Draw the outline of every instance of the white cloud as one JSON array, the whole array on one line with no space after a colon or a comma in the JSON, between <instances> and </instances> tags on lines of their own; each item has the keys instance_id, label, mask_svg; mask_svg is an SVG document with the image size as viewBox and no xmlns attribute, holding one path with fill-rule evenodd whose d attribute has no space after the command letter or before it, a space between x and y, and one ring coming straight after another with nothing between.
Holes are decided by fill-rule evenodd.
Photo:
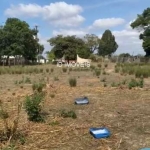
<instances>
[{"instance_id":1,"label":"white cloud","mask_svg":"<svg viewBox=\"0 0 150 150\"><path fill-rule=\"evenodd\" d=\"M10 8L6 9L4 13L5 13L6 16L15 17L25 16L28 17L38 17L42 12L42 7L36 4L30 4L26 5L24 4L20 4L16 6L15 5L11 5Z\"/></svg>"},{"instance_id":2,"label":"white cloud","mask_svg":"<svg viewBox=\"0 0 150 150\"><path fill-rule=\"evenodd\" d=\"M86 33L89 33L83 30L81 30L77 29L79 30L71 29L67 30L65 29L61 29L56 31L55 29L53 32L53 36L62 35L67 36L68 35L72 36L70 35L75 35L79 37L83 37Z\"/></svg>"},{"instance_id":3,"label":"white cloud","mask_svg":"<svg viewBox=\"0 0 150 150\"><path fill-rule=\"evenodd\" d=\"M125 53L133 54L134 52L134 55L141 54L145 54L143 49L142 46L142 40L139 39L139 34L141 33L136 30L133 30L130 26L131 22L130 22L126 24L124 29L119 31L115 30L117 31L112 31L112 33L115 37L115 39L117 43L119 46L116 52L116 54ZM99 36L101 39L102 34L100 34Z\"/></svg>"},{"instance_id":4,"label":"white cloud","mask_svg":"<svg viewBox=\"0 0 150 150\"><path fill-rule=\"evenodd\" d=\"M121 25L125 23L125 20L121 18L105 18L101 19L95 20L93 24L91 24L93 25L88 28L90 29L107 29L113 27L115 27Z\"/></svg>"},{"instance_id":5,"label":"white cloud","mask_svg":"<svg viewBox=\"0 0 150 150\"><path fill-rule=\"evenodd\" d=\"M51 38L49 37L44 37L40 34L38 34L39 42L40 44L44 45L44 49L45 47L43 54L45 56L46 56L45 53L46 51L50 51L52 47L51 48L50 44L46 41Z\"/></svg>"},{"instance_id":6,"label":"white cloud","mask_svg":"<svg viewBox=\"0 0 150 150\"><path fill-rule=\"evenodd\" d=\"M139 34L141 33L136 30L134 30L129 26L131 22L126 25L124 30L118 31L114 31L112 32L116 39L117 43L118 43L119 47L116 53L128 53L132 54L134 53L135 55L140 54L145 54L143 49L142 46L142 40L139 39Z\"/></svg>"},{"instance_id":7,"label":"white cloud","mask_svg":"<svg viewBox=\"0 0 150 150\"><path fill-rule=\"evenodd\" d=\"M35 4L27 4L29 5L22 4L16 5L18 6L11 5L10 8L6 9L5 11L5 15L12 17L41 17L45 20L49 22L50 24L58 26L77 26L81 24L81 23L86 19L79 14L83 11L83 10L81 6L77 5L68 4L64 2L54 2L56 3L51 3L48 5L42 6Z\"/></svg>"}]
</instances>

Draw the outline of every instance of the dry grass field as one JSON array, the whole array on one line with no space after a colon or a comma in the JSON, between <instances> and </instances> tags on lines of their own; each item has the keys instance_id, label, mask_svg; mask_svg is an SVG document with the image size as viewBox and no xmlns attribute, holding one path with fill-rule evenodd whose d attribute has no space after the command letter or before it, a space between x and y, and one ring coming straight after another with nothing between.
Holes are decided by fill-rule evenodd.
<instances>
[{"instance_id":1,"label":"dry grass field","mask_svg":"<svg viewBox=\"0 0 150 150\"><path fill-rule=\"evenodd\" d=\"M0 144L2 150L78 150L138 150L144 147L150 147L150 78L144 78L144 88L136 87L129 89L128 85L131 79L136 77L133 75L123 74L115 72L115 63L107 63L108 67L102 64L101 75L94 75L95 70L91 68L86 70L81 70L73 68L65 72L60 68L55 65L48 64L50 65L33 66L28 68L41 68L41 71L37 73L34 72L30 73L15 73L11 74L1 72L0 79L0 100L2 101L4 108L8 111L9 115L8 122L11 123L17 114L17 106L19 102L23 102L26 96L33 94L32 85L35 82L46 82L46 87L44 88L45 94L44 102L42 104L42 110L46 118L44 123L37 123L29 121L26 113L24 107L22 107L20 114L17 132L23 136L18 136L17 140L11 142L10 148L4 148L8 141L2 140L3 136L0 134L1 143ZM89 133L89 127L106 127L110 130L111 136L106 139L94 139ZM69 118L62 118L60 115L62 109L71 110L77 115L77 119ZM74 105L74 99L83 96L88 96L90 103L87 105ZM68 80L72 77L76 78L77 84L75 87L70 87ZM0 121L0 129L3 130L4 126L3 118ZM99 65L95 63L95 67L100 69ZM16 67L12 67L9 69L18 68ZM0 67L1 71L3 67Z\"/></svg>"}]
</instances>

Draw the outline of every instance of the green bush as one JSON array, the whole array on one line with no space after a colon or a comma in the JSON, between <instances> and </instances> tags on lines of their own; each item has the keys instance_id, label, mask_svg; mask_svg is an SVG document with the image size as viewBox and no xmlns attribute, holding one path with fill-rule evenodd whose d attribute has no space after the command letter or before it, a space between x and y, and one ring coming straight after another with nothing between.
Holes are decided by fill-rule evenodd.
<instances>
[{"instance_id":1,"label":"green bush","mask_svg":"<svg viewBox=\"0 0 150 150\"><path fill-rule=\"evenodd\" d=\"M142 79L141 79L138 81L134 79L131 79L131 80L128 85L128 88L131 89L134 87L138 87L143 88L144 84L144 80Z\"/></svg>"},{"instance_id":2,"label":"green bush","mask_svg":"<svg viewBox=\"0 0 150 150\"><path fill-rule=\"evenodd\" d=\"M24 107L25 105L25 111L27 112L28 118L30 121L37 122L43 122L44 120L41 114L41 105L40 105L43 99L44 98L43 93L35 93L31 96L28 96L26 97Z\"/></svg>"},{"instance_id":3,"label":"green bush","mask_svg":"<svg viewBox=\"0 0 150 150\"><path fill-rule=\"evenodd\" d=\"M76 87L77 83L77 82L76 78L71 78L70 77L69 82L70 87Z\"/></svg>"}]
</instances>

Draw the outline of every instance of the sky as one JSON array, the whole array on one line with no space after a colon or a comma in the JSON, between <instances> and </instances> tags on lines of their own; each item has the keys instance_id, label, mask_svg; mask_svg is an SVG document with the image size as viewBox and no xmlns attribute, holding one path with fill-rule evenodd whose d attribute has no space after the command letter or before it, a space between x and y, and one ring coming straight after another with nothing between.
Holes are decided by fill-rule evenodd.
<instances>
[{"instance_id":1,"label":"sky","mask_svg":"<svg viewBox=\"0 0 150 150\"><path fill-rule=\"evenodd\" d=\"M4 25L7 18L12 17L16 17L27 22L33 29L37 24L39 32L38 36L41 44L43 44L45 48L44 53L51 50L51 47L47 40L59 34L66 35L75 35L79 37L82 37L87 34L96 34L100 39L105 30L109 29L115 37L116 41L119 46L115 54L125 53L129 53L134 55L141 54L145 54L145 53L142 47L142 42L139 38L139 32L135 29L133 30L130 26L131 22L137 18L137 14L142 14L143 10L150 6L150 0L88 0L67 0L63 1L49 0L1 0L0 11L1 16L0 19L0 25Z\"/></svg>"}]
</instances>

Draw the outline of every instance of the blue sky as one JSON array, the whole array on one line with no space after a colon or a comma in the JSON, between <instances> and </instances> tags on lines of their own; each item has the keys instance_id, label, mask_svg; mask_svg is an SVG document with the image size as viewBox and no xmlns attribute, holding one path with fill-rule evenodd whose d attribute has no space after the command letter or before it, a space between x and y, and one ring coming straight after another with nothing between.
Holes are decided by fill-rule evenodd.
<instances>
[{"instance_id":1,"label":"blue sky","mask_svg":"<svg viewBox=\"0 0 150 150\"><path fill-rule=\"evenodd\" d=\"M68 0L62 1L50 0L52 1L46 0L41 1L37 0L1 0L0 11L1 15L0 22L1 25L4 25L4 23L8 17L16 17L27 22L32 29L35 25L39 25L39 35L40 41L45 47L45 51L49 51L51 48L47 42L48 39L59 34L68 35L76 35L82 37L88 33L93 33L100 37L106 29L110 29L115 36L119 47L116 52L116 54L124 53L137 54L145 54L142 47L142 41L138 39L139 33L135 30L131 29L130 24L137 16L137 14L142 14L143 10L150 6L150 0L93 0L89 1L85 0L78 1L76 0Z\"/></svg>"}]
</instances>

